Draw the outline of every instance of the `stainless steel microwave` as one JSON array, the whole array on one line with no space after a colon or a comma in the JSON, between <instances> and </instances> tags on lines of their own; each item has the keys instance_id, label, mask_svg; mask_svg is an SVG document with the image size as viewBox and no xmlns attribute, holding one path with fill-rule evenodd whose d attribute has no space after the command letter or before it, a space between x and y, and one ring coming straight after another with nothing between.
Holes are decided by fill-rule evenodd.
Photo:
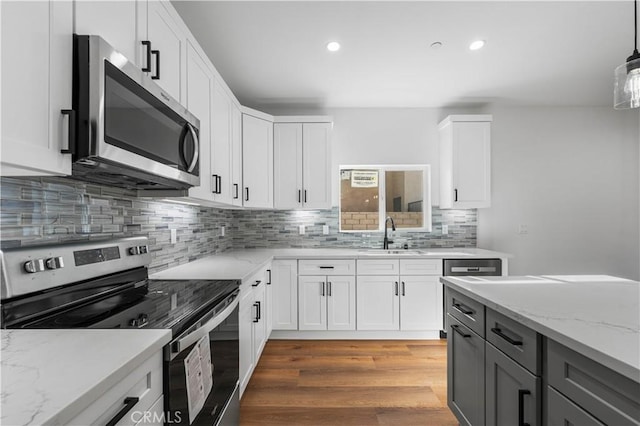
<instances>
[{"instance_id":1,"label":"stainless steel microwave","mask_svg":"<svg viewBox=\"0 0 640 426\"><path fill-rule=\"evenodd\" d=\"M70 145L69 150L73 157L73 175L80 179L108 185L147 191L152 190L183 189L199 185L199 120L170 96L150 77L98 36L74 35L74 49L73 110L65 112L70 114Z\"/></svg>"}]
</instances>

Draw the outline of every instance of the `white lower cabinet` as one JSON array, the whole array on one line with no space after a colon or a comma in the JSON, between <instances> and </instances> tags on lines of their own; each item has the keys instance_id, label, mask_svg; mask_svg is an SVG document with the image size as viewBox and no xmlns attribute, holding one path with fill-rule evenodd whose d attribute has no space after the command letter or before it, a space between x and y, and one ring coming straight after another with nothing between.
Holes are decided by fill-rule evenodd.
<instances>
[{"instance_id":1,"label":"white lower cabinet","mask_svg":"<svg viewBox=\"0 0 640 426\"><path fill-rule=\"evenodd\" d=\"M298 270L298 260L274 260L272 264L272 301L273 305L272 309L271 322L274 330L298 330L298 282L297 278Z\"/></svg>"},{"instance_id":2,"label":"white lower cabinet","mask_svg":"<svg viewBox=\"0 0 640 426\"><path fill-rule=\"evenodd\" d=\"M394 330L409 331L440 330L442 326L442 285L438 282L442 272L442 261L433 259L381 259L377 260L358 260L357 265L358 274L357 281L357 330ZM403 272L421 272L426 275L404 275Z\"/></svg>"},{"instance_id":3,"label":"white lower cabinet","mask_svg":"<svg viewBox=\"0 0 640 426\"><path fill-rule=\"evenodd\" d=\"M81 412L68 423L71 424L83 425L100 424L107 424L113 419L129 404L130 398L138 398L137 402L133 401L131 407L116 424L121 425L152 424L163 424L163 364L162 351L158 351L136 368L120 382L114 385L98 399L92 402ZM146 413L146 423L143 418Z\"/></svg>"},{"instance_id":4,"label":"white lower cabinet","mask_svg":"<svg viewBox=\"0 0 640 426\"><path fill-rule=\"evenodd\" d=\"M269 274L267 271L272 267L268 266L262 269L248 280L242 282L239 306L239 365L240 397L242 395L258 362L269 336L270 331L267 325L268 320L267 291Z\"/></svg>"},{"instance_id":5,"label":"white lower cabinet","mask_svg":"<svg viewBox=\"0 0 640 426\"><path fill-rule=\"evenodd\" d=\"M299 310L299 330L355 330L355 296L356 292L355 283L355 277L351 276L300 276L298 280Z\"/></svg>"}]
</instances>

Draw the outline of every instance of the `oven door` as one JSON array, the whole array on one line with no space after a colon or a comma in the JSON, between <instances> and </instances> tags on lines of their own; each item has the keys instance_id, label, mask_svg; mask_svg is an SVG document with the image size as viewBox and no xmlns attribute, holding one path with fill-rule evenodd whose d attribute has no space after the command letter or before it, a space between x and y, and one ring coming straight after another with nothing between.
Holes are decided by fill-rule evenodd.
<instances>
[{"instance_id":1,"label":"oven door","mask_svg":"<svg viewBox=\"0 0 640 426\"><path fill-rule=\"evenodd\" d=\"M238 424L239 418L239 394L238 390L239 364L238 307L237 291L205 315L198 323L175 338L165 349L165 375L164 379L166 418L171 424L186 425L215 425ZM207 387L208 377L200 378L199 374L211 374L212 385L209 392ZM197 365L198 357L203 364L195 368L188 366L195 360ZM208 354L198 352L207 347Z\"/></svg>"}]
</instances>

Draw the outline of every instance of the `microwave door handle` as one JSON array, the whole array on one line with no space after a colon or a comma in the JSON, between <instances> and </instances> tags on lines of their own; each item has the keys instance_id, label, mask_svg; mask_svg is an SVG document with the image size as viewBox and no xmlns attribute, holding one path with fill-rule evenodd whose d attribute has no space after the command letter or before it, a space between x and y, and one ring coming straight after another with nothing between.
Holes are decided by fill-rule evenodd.
<instances>
[{"instance_id":1,"label":"microwave door handle","mask_svg":"<svg viewBox=\"0 0 640 426\"><path fill-rule=\"evenodd\" d=\"M195 130L191 124L187 123L186 126L188 130L192 137L194 146L194 152L191 161L188 166L187 170L190 174L194 170L197 164L198 159L199 155L199 141L198 136ZM184 152L184 143L183 145L183 154ZM185 157L186 159L186 154Z\"/></svg>"},{"instance_id":2,"label":"microwave door handle","mask_svg":"<svg viewBox=\"0 0 640 426\"><path fill-rule=\"evenodd\" d=\"M222 311L199 328L183 337L179 338L170 344L172 354L177 354L181 351L199 340L221 324L238 305L240 299L236 298L233 302Z\"/></svg>"}]
</instances>

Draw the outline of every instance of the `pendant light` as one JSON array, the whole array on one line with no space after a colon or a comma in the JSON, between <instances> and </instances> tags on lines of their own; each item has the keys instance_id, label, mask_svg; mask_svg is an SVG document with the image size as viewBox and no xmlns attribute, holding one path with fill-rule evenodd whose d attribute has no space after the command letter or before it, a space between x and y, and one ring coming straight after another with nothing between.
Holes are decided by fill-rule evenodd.
<instances>
[{"instance_id":1,"label":"pendant light","mask_svg":"<svg viewBox=\"0 0 640 426\"><path fill-rule=\"evenodd\" d=\"M614 103L614 109L627 109L640 107L640 54L637 47L637 0L634 0L634 50L631 56L627 58L626 62L615 69Z\"/></svg>"}]
</instances>

